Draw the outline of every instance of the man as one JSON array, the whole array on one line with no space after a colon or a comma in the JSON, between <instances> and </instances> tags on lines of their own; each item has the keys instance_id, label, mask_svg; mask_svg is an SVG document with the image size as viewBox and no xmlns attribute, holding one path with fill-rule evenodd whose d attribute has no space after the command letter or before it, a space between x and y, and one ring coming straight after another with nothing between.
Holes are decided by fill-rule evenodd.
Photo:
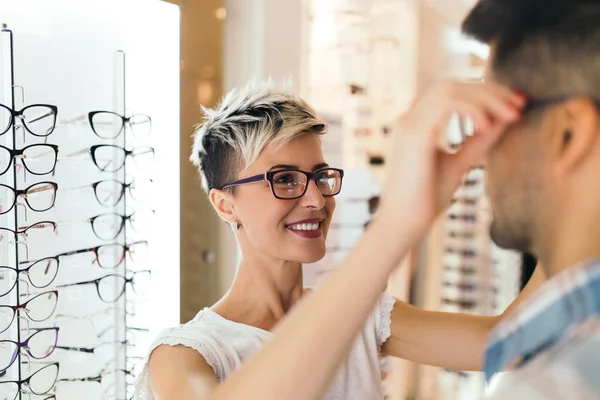
<instances>
[{"instance_id":1,"label":"man","mask_svg":"<svg viewBox=\"0 0 600 400\"><path fill-rule=\"evenodd\" d=\"M488 342L484 368L487 380L502 370L516 369L494 389L494 398L543 399L600 399L600 174L600 1L579 0L481 0L463 22L463 32L490 46L491 55L485 79L523 91L528 99L520 120L507 130L488 154L486 162L487 188L494 215L490 230L493 241L499 246L533 253L541 262L549 281L496 326Z\"/></svg>"}]
</instances>

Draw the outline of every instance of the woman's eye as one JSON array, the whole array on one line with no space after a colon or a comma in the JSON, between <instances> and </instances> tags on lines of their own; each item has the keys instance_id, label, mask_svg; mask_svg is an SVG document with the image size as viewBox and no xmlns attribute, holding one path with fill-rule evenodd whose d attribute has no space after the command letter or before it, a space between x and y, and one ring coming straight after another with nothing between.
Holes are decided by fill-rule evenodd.
<instances>
[{"instance_id":1,"label":"woman's eye","mask_svg":"<svg viewBox=\"0 0 600 400\"><path fill-rule=\"evenodd\" d=\"M283 175L277 176L275 179L275 183L280 184L290 184L295 182L295 179L293 174L285 174Z\"/></svg>"}]
</instances>

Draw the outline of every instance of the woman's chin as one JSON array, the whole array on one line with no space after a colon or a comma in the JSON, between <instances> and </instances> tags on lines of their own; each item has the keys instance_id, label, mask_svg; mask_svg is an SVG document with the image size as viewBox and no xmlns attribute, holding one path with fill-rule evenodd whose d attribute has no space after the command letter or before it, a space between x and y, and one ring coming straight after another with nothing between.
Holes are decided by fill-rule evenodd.
<instances>
[{"instance_id":1,"label":"woman's chin","mask_svg":"<svg viewBox=\"0 0 600 400\"><path fill-rule=\"evenodd\" d=\"M324 258L325 254L325 248L321 249L323 250L305 251L301 253L303 254L297 254L295 258L298 262L305 264L315 263L320 261Z\"/></svg>"}]
</instances>

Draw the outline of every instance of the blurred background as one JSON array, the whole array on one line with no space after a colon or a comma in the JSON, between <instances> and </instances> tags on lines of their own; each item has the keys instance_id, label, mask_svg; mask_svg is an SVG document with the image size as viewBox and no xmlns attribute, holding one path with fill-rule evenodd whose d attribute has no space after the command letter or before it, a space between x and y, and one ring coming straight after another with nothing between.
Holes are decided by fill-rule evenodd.
<instances>
[{"instance_id":1,"label":"blurred background","mask_svg":"<svg viewBox=\"0 0 600 400\"><path fill-rule=\"evenodd\" d=\"M129 399L136 369L152 338L164 327L189 321L199 310L216 302L230 285L237 263L237 249L230 227L218 219L201 188L197 169L189 162L194 126L202 120L200 106L214 106L227 91L254 79L293 80L293 90L305 98L330 125L323 142L326 161L347 171L328 242L328 255L319 263L305 266L305 282L310 287L337 264L353 246L376 211L393 120L402 113L434 82L445 77L480 80L489 49L460 35L460 22L475 0L109 0L99 3L88 0L0 0L0 23L4 24L0 55L1 103L16 111L33 104L57 105L58 111L36 111L55 116L45 129L53 135L26 135L9 111L4 114L7 135L0 135L0 144L9 151L33 144L55 143L60 149L46 176L26 176L16 163L0 179L0 184L21 189L40 181L58 181L54 208L40 218L22 214L25 205L0 215L0 226L15 230L15 240L0 240L0 263L16 276L0 299L6 327L0 339L20 343L41 329L60 328L51 355L44 354L45 367L33 366L35 357L21 356L0 377L18 382L37 372L41 377L56 362L61 364L39 382L59 399ZM451 208L437 221L429 236L407 257L390 280L388 289L396 298L427 309L490 315L499 314L512 301L531 274L535 261L494 247L488 236L489 213L483 191L483 171L473 169L458 192ZM473 399L483 393L482 375L422 366L401 360L382 358L387 399ZM44 286L22 281L15 265L29 266L46 257L55 258L56 277ZM14 310L42 292L47 298L56 289L59 298L41 321ZM58 231L52 239L19 236L18 230L43 220L57 222ZM68 264L77 250L103 269L64 272L87 260ZM110 168L101 159L97 146L111 146L109 155L121 154L123 165ZM90 187L102 180L115 182L105 190L116 199L109 202ZM113 359L86 359L101 345L109 345ZM109 272L100 262L98 246L111 244ZM81 342L81 326L92 324L89 342ZM147 153L154 155L153 168L138 165ZM82 376L78 366L93 363L95 370ZM98 281L113 274L112 279L105 294ZM20 383L11 389L18 397L29 389ZM149 255L145 258L128 247L137 243ZM110 213L106 226L89 219ZM448 127L449 138L460 133L458 124ZM140 278L147 270L152 276L148 282ZM79 220L92 227L73 227ZM151 188L144 192L142 182L151 182ZM111 327L110 341L101 335ZM88 187L87 198L76 189ZM69 329L74 320L83 323ZM99 132L109 126L114 132Z\"/></svg>"}]
</instances>

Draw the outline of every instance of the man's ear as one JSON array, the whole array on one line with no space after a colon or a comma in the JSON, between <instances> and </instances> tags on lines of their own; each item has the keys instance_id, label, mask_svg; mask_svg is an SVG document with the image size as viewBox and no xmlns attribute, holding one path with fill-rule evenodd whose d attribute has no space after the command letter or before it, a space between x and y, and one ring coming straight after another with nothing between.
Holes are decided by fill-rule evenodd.
<instances>
[{"instance_id":1,"label":"man's ear","mask_svg":"<svg viewBox=\"0 0 600 400\"><path fill-rule=\"evenodd\" d=\"M234 224L237 218L233 209L234 204L232 195L222 190L216 189L211 189L209 193L209 199L212 205L217 213L221 219L230 224Z\"/></svg>"},{"instance_id":2,"label":"man's ear","mask_svg":"<svg viewBox=\"0 0 600 400\"><path fill-rule=\"evenodd\" d=\"M552 134L552 152L554 161L560 172L560 173L567 174L584 162L594 149L594 145L598 138L599 120L598 115L598 111L594 103L584 96L571 99L564 103L557 118L554 122L554 131Z\"/></svg>"}]
</instances>

